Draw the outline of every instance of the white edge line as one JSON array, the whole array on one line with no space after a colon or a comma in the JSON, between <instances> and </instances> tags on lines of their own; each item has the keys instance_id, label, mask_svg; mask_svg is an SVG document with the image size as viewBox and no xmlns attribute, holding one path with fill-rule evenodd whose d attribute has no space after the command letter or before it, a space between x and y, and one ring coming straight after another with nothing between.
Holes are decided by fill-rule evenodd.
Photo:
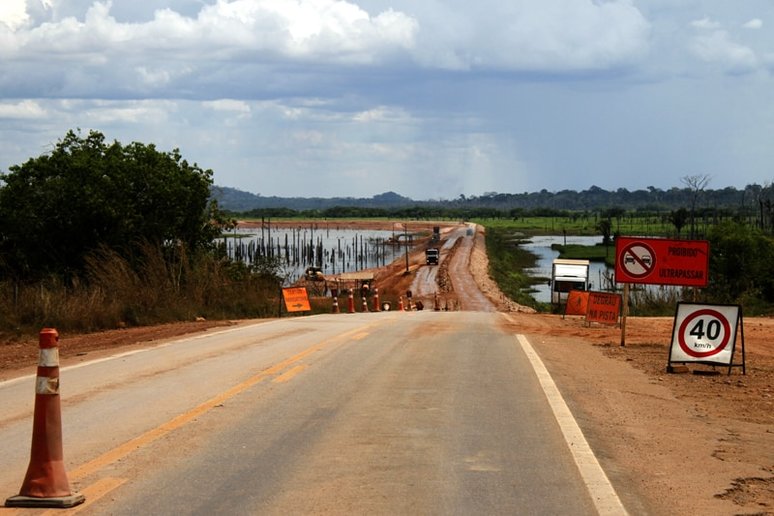
<instances>
[{"instance_id":1,"label":"white edge line","mask_svg":"<svg viewBox=\"0 0 774 516\"><path fill-rule=\"evenodd\" d=\"M255 325L262 324L264 325L278 322L281 320L272 320L274 321L259 322L252 324L242 325L217 331L200 333L188 336L184 336L158 345L153 345L151 340L148 343L148 347L125 352L79 363L60 368L60 372L63 372L126 357L166 347L183 341L204 339L209 337L238 331ZM26 381L36 377L36 373L8 379L10 380L0 381L0 388L8 387L14 384Z\"/></svg>"},{"instance_id":2,"label":"white edge line","mask_svg":"<svg viewBox=\"0 0 774 516\"><path fill-rule=\"evenodd\" d=\"M542 361L524 335L518 334L517 338L531 363L563 434L567 444L599 514L604 515L624 515L628 514L616 492L594 454L552 378Z\"/></svg>"},{"instance_id":3,"label":"white edge line","mask_svg":"<svg viewBox=\"0 0 774 516\"><path fill-rule=\"evenodd\" d=\"M205 339L214 336L240 331L253 326L260 325L271 325L289 321L289 318L279 318L274 320L264 321L260 320L254 323L240 325L211 332L206 331L202 333L197 333L189 336L185 336L157 345L153 345L152 341L148 341L148 347L117 354L102 358L92 360L60 368L60 372L62 372L130 356L161 348L184 341ZM11 385L35 378L36 374L22 376L13 378L4 381L0 381L0 389ZM307 317L326 316L330 314L318 314Z\"/></svg>"}]
</instances>

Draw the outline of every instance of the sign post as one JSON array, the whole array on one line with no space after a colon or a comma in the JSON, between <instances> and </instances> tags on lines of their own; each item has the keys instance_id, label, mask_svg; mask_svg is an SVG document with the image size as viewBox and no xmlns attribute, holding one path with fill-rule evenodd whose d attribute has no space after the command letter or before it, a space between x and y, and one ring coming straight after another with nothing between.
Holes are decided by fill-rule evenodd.
<instances>
[{"instance_id":1,"label":"sign post","mask_svg":"<svg viewBox=\"0 0 774 516\"><path fill-rule=\"evenodd\" d=\"M626 323L628 315L630 283L624 283L622 314L621 321L621 337L620 346L625 348L625 339Z\"/></svg>"}]
</instances>

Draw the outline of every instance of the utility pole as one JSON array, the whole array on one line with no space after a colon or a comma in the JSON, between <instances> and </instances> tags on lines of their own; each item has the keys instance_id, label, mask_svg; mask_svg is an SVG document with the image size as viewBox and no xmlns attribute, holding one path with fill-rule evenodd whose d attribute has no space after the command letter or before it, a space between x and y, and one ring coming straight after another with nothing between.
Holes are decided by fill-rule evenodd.
<instances>
[{"instance_id":1,"label":"utility pole","mask_svg":"<svg viewBox=\"0 0 774 516\"><path fill-rule=\"evenodd\" d=\"M408 244L408 239L407 224L404 224L404 238L405 252L406 268L405 275L409 274L409 265Z\"/></svg>"}]
</instances>

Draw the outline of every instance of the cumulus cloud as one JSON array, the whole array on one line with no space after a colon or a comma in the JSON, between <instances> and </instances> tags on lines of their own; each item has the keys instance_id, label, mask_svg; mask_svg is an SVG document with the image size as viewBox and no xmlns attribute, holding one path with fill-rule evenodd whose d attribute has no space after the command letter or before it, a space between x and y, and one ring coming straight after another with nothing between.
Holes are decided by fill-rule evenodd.
<instances>
[{"instance_id":1,"label":"cumulus cloud","mask_svg":"<svg viewBox=\"0 0 774 516\"><path fill-rule=\"evenodd\" d=\"M710 33L698 35L691 44L691 51L699 58L705 62L719 65L726 71L730 73L746 73L754 70L759 66L759 61L755 53L751 48L733 41L729 33L724 30L715 30Z\"/></svg>"},{"instance_id":2,"label":"cumulus cloud","mask_svg":"<svg viewBox=\"0 0 774 516\"><path fill-rule=\"evenodd\" d=\"M15 103L0 103L0 119L43 119L46 115L46 111L38 102L30 100L26 100Z\"/></svg>"},{"instance_id":3,"label":"cumulus cloud","mask_svg":"<svg viewBox=\"0 0 774 516\"><path fill-rule=\"evenodd\" d=\"M423 11L420 16L389 8L371 14L352 0L214 0L192 14L190 1L181 12L168 7L157 8L143 19L135 7L130 16L118 17L111 1L96 1L76 16L71 13L77 3L60 2L48 10L49 20L42 22L36 10L36 21L12 31L0 31L0 57L13 62L46 61L51 73L70 74L76 62L83 77L63 82L69 87L58 94L65 96L84 95L83 82L144 96L154 92L177 90L190 94L196 86L186 79L225 66L247 68L281 66L380 66L401 62L403 66L463 70L483 69L555 72L604 69L630 64L648 51L650 25L631 0L520 0L512 2L485 0L473 10L467 3L433 4L437 12ZM217 81L216 74L211 74L206 82Z\"/></svg>"},{"instance_id":4,"label":"cumulus cloud","mask_svg":"<svg viewBox=\"0 0 774 516\"><path fill-rule=\"evenodd\" d=\"M91 0L60 0L46 10L38 1L34 20L11 30L0 22L0 57L6 65L4 74L0 72L0 87L8 93L61 98L91 96L106 98L211 98L213 89L228 97L254 96L258 90L287 92L305 86L307 78L299 76L310 66L346 69L355 66L377 66L408 54L415 43L418 22L406 14L389 9L371 14L349 0L209 0L192 13L191 2L182 0L165 2L185 7L180 13L169 7L158 8L142 17L139 11L150 7L144 2L129 10L123 3L120 17L111 1L95 1L75 14L75 9ZM25 77L32 85L22 87L13 77ZM300 71L298 76L284 74L293 69ZM273 83L272 78L293 83ZM279 67L283 72L268 75Z\"/></svg>"},{"instance_id":5,"label":"cumulus cloud","mask_svg":"<svg viewBox=\"0 0 774 516\"><path fill-rule=\"evenodd\" d=\"M139 55L149 51L169 55L220 59L243 55L261 56L272 55L288 58L325 58L347 62L371 62L384 52L412 46L417 23L406 15L389 10L372 16L354 4L341 0L298 0L290 1L268 0L219 0L213 5L204 5L196 17L189 17L167 8L157 10L150 21L139 23L119 22L111 13L112 4L108 2L95 2L81 19L72 16L38 25L19 34L18 54L48 50L61 55L67 53L74 55L101 53L124 55Z\"/></svg>"},{"instance_id":6,"label":"cumulus cloud","mask_svg":"<svg viewBox=\"0 0 774 516\"><path fill-rule=\"evenodd\" d=\"M0 4L0 27L5 26L6 30L15 30L26 24L29 18L27 13L25 0L3 0Z\"/></svg>"},{"instance_id":7,"label":"cumulus cloud","mask_svg":"<svg viewBox=\"0 0 774 516\"><path fill-rule=\"evenodd\" d=\"M742 25L743 28L757 30L762 28L763 26L763 21L760 19L756 18L750 20Z\"/></svg>"}]
</instances>

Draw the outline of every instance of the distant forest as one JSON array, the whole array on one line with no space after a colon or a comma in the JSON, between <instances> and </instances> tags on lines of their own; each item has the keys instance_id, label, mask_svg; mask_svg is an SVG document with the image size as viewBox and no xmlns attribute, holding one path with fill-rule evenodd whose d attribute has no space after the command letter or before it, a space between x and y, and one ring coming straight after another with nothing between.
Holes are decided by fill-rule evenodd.
<instances>
[{"instance_id":1,"label":"distant forest","mask_svg":"<svg viewBox=\"0 0 774 516\"><path fill-rule=\"evenodd\" d=\"M664 190L652 187L632 191L622 188L610 191L594 186L582 191L566 190L551 192L545 190L529 193L489 193L479 196L463 196L449 200L413 200L392 192L383 193L370 198L294 198L266 197L226 187L214 187L212 193L222 209L235 215L278 217L309 216L337 217L394 216L418 218L439 217L460 217L464 218L542 216L569 216L573 213L598 213L604 215L611 212L668 213L680 210L688 210L699 216L741 217L758 220L758 225L771 228L774 221L774 185L751 184L742 189L731 187L720 189L701 188L702 184L694 182L689 186Z\"/></svg>"}]
</instances>

